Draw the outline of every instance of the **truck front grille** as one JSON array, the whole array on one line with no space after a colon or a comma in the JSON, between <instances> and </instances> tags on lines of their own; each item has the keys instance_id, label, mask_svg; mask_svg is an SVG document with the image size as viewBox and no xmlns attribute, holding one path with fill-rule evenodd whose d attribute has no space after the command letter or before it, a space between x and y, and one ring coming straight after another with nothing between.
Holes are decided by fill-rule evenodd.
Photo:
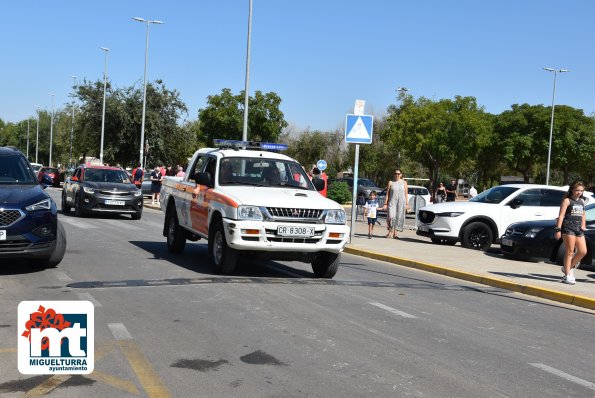
<instances>
[{"instance_id":1,"label":"truck front grille","mask_svg":"<svg viewBox=\"0 0 595 398\"><path fill-rule=\"evenodd\" d=\"M294 219L307 220L318 220L322 217L323 210L317 209L306 209L292 208L270 207L265 208L272 218Z\"/></svg>"}]
</instances>

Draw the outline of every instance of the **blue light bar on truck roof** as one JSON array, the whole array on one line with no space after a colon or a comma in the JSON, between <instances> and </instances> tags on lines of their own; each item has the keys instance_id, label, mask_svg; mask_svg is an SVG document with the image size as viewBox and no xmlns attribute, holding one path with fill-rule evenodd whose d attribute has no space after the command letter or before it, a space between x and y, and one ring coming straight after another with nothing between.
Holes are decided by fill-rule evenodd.
<instances>
[{"instance_id":1,"label":"blue light bar on truck roof","mask_svg":"<svg viewBox=\"0 0 595 398\"><path fill-rule=\"evenodd\" d=\"M213 144L217 147L224 147L238 149L242 148L247 149L257 149L273 151L282 151L287 149L289 145L283 144L271 143L263 142L245 141L237 140L219 139L215 139Z\"/></svg>"}]
</instances>

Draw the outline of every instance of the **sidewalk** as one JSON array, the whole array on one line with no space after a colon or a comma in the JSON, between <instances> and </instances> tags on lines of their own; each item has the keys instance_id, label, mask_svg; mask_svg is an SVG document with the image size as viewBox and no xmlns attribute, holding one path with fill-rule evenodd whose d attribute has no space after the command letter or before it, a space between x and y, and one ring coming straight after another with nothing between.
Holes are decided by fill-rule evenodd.
<instances>
[{"instance_id":1,"label":"sidewalk","mask_svg":"<svg viewBox=\"0 0 595 398\"><path fill-rule=\"evenodd\" d=\"M595 310L595 270L591 271L579 269L574 271L577 282L575 286L561 283L562 274L559 266L544 262L530 262L510 260L503 258L497 245L493 245L491 250L485 252L462 248L460 244L449 246L432 244L429 239L417 236L414 230L414 221L412 214L407 217L404 231L399 234L399 240L386 238L386 219L380 219L381 225L376 225L372 239L367 238L367 224L362 220L362 216L358 215L354 230L354 239L345 248L346 253L367 257L399 265L444 275L555 301ZM151 205L150 199L145 199L144 207L160 210L159 206ZM351 213L351 206L344 206L349 220Z\"/></svg>"},{"instance_id":2,"label":"sidewalk","mask_svg":"<svg viewBox=\"0 0 595 398\"><path fill-rule=\"evenodd\" d=\"M353 241L346 246L345 252L370 258L466 280L512 291L544 298L555 301L595 310L595 270L590 271L579 269L574 271L577 282L574 286L560 283L563 275L559 266L544 262L528 262L505 259L500 253L499 245L493 245L489 251L485 252L462 248L459 243L455 246L435 245L427 238L415 235L413 215L409 215L406 221L405 230L399 234L399 240L385 238L387 232L385 219L380 219L382 225L375 225L372 239L368 238L367 225L359 215L355 224ZM351 209L346 207L349 219Z\"/></svg>"}]
</instances>

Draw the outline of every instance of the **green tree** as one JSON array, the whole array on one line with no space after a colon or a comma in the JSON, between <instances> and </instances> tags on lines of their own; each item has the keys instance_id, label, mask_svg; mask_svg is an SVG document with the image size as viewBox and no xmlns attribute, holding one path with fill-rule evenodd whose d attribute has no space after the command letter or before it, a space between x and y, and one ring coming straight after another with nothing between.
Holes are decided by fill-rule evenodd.
<instances>
[{"instance_id":1,"label":"green tree","mask_svg":"<svg viewBox=\"0 0 595 398\"><path fill-rule=\"evenodd\" d=\"M199 140L210 144L217 138L238 140L242 138L244 101L244 91L234 96L230 89L224 88L219 95L207 96L207 106L198 111L199 128L201 133ZM249 97L248 134L249 141L265 141L276 142L283 130L287 125L283 114L280 110L281 98L274 92L264 94L260 91L256 91L254 97Z\"/></svg>"}]
</instances>

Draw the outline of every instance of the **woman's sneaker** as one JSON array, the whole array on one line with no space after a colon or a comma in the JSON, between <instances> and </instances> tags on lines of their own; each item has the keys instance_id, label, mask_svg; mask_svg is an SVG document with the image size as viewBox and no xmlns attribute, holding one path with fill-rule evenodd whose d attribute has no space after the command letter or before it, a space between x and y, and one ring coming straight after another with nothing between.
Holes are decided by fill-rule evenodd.
<instances>
[{"instance_id":1,"label":"woman's sneaker","mask_svg":"<svg viewBox=\"0 0 595 398\"><path fill-rule=\"evenodd\" d=\"M562 282L567 284L574 285L576 282L575 277L571 275L568 275L563 277Z\"/></svg>"}]
</instances>

